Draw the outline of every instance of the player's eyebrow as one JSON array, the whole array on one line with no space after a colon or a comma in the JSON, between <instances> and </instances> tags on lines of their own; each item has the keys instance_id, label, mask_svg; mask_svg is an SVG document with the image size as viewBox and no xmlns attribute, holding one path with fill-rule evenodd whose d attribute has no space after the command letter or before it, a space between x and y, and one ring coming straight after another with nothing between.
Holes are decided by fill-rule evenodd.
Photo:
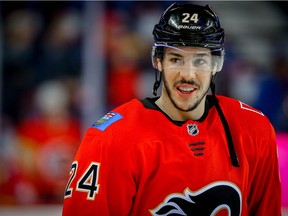
<instances>
[{"instance_id":1,"label":"player's eyebrow","mask_svg":"<svg viewBox=\"0 0 288 216\"><path fill-rule=\"evenodd\" d=\"M168 51L167 54L168 55L176 57L182 57L184 56L180 54L172 51Z\"/></svg>"},{"instance_id":2,"label":"player's eyebrow","mask_svg":"<svg viewBox=\"0 0 288 216\"><path fill-rule=\"evenodd\" d=\"M205 57L205 56L209 57L212 55L208 52L203 52L205 53L198 53L194 54L200 57Z\"/></svg>"}]
</instances>

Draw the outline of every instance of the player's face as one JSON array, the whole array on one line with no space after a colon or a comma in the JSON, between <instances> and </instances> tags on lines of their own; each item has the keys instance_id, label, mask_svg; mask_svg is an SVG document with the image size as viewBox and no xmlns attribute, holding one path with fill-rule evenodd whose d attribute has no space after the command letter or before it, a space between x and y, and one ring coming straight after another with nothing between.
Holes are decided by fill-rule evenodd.
<instances>
[{"instance_id":1,"label":"player's face","mask_svg":"<svg viewBox=\"0 0 288 216\"><path fill-rule=\"evenodd\" d=\"M160 71L162 71L163 80L163 84L162 96L168 98L175 108L181 111L188 112L193 110L197 108L201 103L205 103L204 99L209 89L212 76L216 71L213 67L212 58L210 50L205 48L185 47L180 47L180 49L170 48L165 48L165 51L162 62L158 62L158 67Z\"/></svg>"}]
</instances>

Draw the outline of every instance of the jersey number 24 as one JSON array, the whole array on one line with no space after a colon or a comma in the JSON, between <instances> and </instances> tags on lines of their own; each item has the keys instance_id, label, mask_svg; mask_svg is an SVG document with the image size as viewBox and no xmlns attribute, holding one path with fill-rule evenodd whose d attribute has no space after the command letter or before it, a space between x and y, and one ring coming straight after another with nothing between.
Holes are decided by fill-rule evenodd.
<instances>
[{"instance_id":1,"label":"jersey number 24","mask_svg":"<svg viewBox=\"0 0 288 216\"><path fill-rule=\"evenodd\" d=\"M98 194L99 189L98 178L99 173L100 163L92 162L91 163L88 167L84 172L82 176L81 176L76 184L76 191L87 193L87 199L89 200L93 200L95 199L95 195ZM67 184L65 191L64 198L68 198L73 196L72 195L74 188L71 187L71 183L72 183L76 175L78 166L78 162L76 161L72 163L72 164L70 172L70 177Z\"/></svg>"}]
</instances>

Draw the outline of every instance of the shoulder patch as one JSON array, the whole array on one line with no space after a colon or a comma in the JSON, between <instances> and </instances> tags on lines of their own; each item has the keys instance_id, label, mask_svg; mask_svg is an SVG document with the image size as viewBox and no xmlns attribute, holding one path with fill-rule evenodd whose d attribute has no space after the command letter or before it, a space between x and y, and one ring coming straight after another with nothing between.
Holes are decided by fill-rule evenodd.
<instances>
[{"instance_id":1,"label":"shoulder patch","mask_svg":"<svg viewBox=\"0 0 288 216\"><path fill-rule=\"evenodd\" d=\"M119 113L114 112L110 112L108 113L103 117L97 121L92 125L92 128L96 128L102 131L103 131L112 124L119 120L123 118Z\"/></svg>"},{"instance_id":2,"label":"shoulder patch","mask_svg":"<svg viewBox=\"0 0 288 216\"><path fill-rule=\"evenodd\" d=\"M254 112L260 115L264 116L264 114L260 111L256 109L255 109L252 107L240 101L239 101L241 109L243 109L249 111Z\"/></svg>"}]
</instances>

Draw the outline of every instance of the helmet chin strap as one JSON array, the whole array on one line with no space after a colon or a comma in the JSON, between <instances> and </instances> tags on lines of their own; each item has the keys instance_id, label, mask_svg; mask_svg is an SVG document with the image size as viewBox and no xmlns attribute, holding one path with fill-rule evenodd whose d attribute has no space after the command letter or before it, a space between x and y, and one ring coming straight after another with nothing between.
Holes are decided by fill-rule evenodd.
<instances>
[{"instance_id":1,"label":"helmet chin strap","mask_svg":"<svg viewBox=\"0 0 288 216\"><path fill-rule=\"evenodd\" d=\"M157 91L161 84L162 77L162 73L157 69L155 69L155 81L153 87L153 95L156 96L157 96Z\"/></svg>"},{"instance_id":2,"label":"helmet chin strap","mask_svg":"<svg viewBox=\"0 0 288 216\"><path fill-rule=\"evenodd\" d=\"M230 129L227 121L223 112L221 108L217 97L215 93L215 81L216 75L217 74L213 75L211 81L210 86L212 93L213 98L216 109L220 117L222 124L224 128L228 145L231 161L233 166L236 167L240 167L238 157L236 153Z\"/></svg>"}]
</instances>

